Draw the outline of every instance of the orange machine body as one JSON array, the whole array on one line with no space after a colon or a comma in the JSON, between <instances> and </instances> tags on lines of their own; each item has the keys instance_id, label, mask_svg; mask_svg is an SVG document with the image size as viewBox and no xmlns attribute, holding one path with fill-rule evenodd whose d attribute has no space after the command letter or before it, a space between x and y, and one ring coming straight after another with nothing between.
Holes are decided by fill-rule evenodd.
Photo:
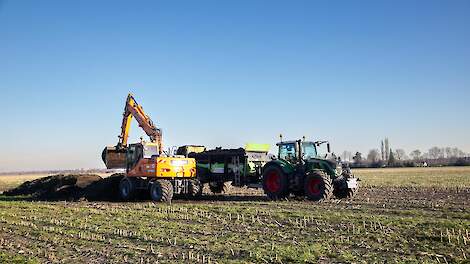
<instances>
[{"instance_id":1,"label":"orange machine body","mask_svg":"<svg viewBox=\"0 0 470 264\"><path fill-rule=\"evenodd\" d=\"M127 172L127 177L145 177L149 178L153 177L164 178L191 178L195 177L196 173L196 166L195 159L191 158L169 157L154 157L150 158L141 158L133 168Z\"/></svg>"}]
</instances>

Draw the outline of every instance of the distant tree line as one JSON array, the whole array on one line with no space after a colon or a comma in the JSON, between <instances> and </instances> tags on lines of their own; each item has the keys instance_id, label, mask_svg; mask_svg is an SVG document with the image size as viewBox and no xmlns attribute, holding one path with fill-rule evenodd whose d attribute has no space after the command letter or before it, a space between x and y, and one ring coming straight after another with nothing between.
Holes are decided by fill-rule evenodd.
<instances>
[{"instance_id":1,"label":"distant tree line","mask_svg":"<svg viewBox=\"0 0 470 264\"><path fill-rule=\"evenodd\" d=\"M394 150L390 147L389 139L386 138L380 142L380 149L371 149L366 156L360 152L355 152L355 154L349 151L344 151L340 158L343 160L351 162L352 167L369 167L373 168L386 167L412 167L435 166L470 166L470 154L464 152L458 148L454 147L432 147L426 153L418 149L414 150L407 154L404 150L399 148Z\"/></svg>"}]
</instances>

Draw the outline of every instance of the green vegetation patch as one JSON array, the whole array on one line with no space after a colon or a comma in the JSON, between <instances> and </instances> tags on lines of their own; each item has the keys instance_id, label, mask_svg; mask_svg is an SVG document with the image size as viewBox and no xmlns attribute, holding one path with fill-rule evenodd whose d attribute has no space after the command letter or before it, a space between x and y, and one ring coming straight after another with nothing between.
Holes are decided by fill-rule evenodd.
<instances>
[{"instance_id":1,"label":"green vegetation patch","mask_svg":"<svg viewBox=\"0 0 470 264\"><path fill-rule=\"evenodd\" d=\"M422 187L439 187L462 188L470 188L470 167L432 167L428 168L392 168L370 169L353 169L354 174L360 178L362 182L361 183L366 186L398 186L403 187L407 186Z\"/></svg>"},{"instance_id":2,"label":"green vegetation patch","mask_svg":"<svg viewBox=\"0 0 470 264\"><path fill-rule=\"evenodd\" d=\"M33 258L29 258L19 255L13 255L3 252L0 251L0 263L7 264L35 264L40 262L38 260Z\"/></svg>"}]
</instances>

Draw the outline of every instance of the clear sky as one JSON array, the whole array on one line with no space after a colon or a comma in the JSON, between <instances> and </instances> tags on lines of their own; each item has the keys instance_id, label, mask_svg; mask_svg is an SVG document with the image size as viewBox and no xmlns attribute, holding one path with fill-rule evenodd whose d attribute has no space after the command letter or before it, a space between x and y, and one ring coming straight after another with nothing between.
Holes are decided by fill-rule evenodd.
<instances>
[{"instance_id":1,"label":"clear sky","mask_svg":"<svg viewBox=\"0 0 470 264\"><path fill-rule=\"evenodd\" d=\"M231 147L243 146L245 142L275 143L280 132L286 138L328 139L338 154L344 150L367 152L370 148L378 148L380 139L388 135L392 148L428 150L432 146L456 146L470 153L470 1L413 1L166 1L0 1L0 87L2 103L0 171L47 169L104 167L99 156L103 147L117 142L125 97L131 90L157 125L163 129L165 146L189 144ZM143 134L134 125L131 138L135 140Z\"/></svg>"}]
</instances>

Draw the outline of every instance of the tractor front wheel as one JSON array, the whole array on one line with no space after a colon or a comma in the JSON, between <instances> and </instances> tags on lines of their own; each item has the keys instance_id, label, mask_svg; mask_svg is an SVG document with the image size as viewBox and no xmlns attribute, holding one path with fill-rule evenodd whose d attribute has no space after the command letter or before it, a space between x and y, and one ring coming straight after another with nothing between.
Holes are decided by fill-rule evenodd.
<instances>
[{"instance_id":1,"label":"tractor front wheel","mask_svg":"<svg viewBox=\"0 0 470 264\"><path fill-rule=\"evenodd\" d=\"M304 191L306 196L309 200L316 201L320 201L329 199L332 195L333 191L333 186L331 178L325 173L321 171L315 171L311 172L308 172L305 178L304 187Z\"/></svg>"},{"instance_id":2,"label":"tractor front wheel","mask_svg":"<svg viewBox=\"0 0 470 264\"><path fill-rule=\"evenodd\" d=\"M173 186L171 182L167 180L156 180L151 183L150 190L150 195L152 200L156 202L169 202L172 200L173 194Z\"/></svg>"},{"instance_id":3,"label":"tractor front wheel","mask_svg":"<svg viewBox=\"0 0 470 264\"><path fill-rule=\"evenodd\" d=\"M264 192L270 199L274 200L283 199L289 195L289 181L287 175L279 167L275 166L269 166L264 170L262 183Z\"/></svg>"}]
</instances>

